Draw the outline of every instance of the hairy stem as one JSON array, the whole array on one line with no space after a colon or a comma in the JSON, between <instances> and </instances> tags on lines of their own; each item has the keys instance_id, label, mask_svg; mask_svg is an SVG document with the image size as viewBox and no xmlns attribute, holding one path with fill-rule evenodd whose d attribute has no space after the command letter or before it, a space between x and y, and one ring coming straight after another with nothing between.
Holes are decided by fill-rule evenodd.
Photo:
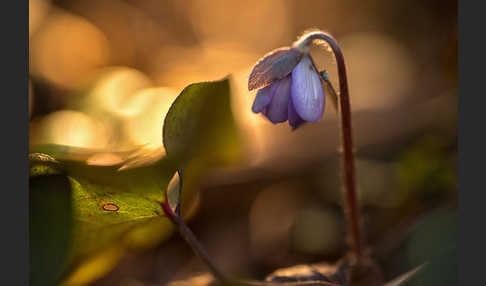
<instances>
[{"instance_id":1,"label":"hairy stem","mask_svg":"<svg viewBox=\"0 0 486 286\"><path fill-rule=\"evenodd\" d=\"M343 54L336 40L330 34L320 31L315 31L303 36L294 46L302 50L306 49L313 40L324 40L331 48L334 54L336 60L339 79L339 102L338 106L341 124L341 140L343 156L342 158L344 190L345 194L345 211L347 215L348 225L349 231L351 235L351 248L359 261L363 256L365 246L362 231L360 212L356 187L355 162L352 131L351 112L346 69Z\"/></svg>"},{"instance_id":2,"label":"hairy stem","mask_svg":"<svg viewBox=\"0 0 486 286\"><path fill-rule=\"evenodd\" d=\"M193 251L208 267L215 278L219 280L225 284L233 284L229 278L217 267L203 247L194 234L179 215L175 214L169 205L167 197L165 202L161 203L162 208L164 212L171 221L171 222L177 226L179 231L181 235L184 239L189 245Z\"/></svg>"}]
</instances>

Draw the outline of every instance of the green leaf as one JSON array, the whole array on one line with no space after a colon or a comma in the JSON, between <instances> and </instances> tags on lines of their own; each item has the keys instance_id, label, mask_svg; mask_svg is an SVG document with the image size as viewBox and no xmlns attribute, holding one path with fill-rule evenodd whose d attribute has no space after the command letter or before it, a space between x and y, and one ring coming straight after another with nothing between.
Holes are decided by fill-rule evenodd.
<instances>
[{"instance_id":1,"label":"green leaf","mask_svg":"<svg viewBox=\"0 0 486 286\"><path fill-rule=\"evenodd\" d=\"M104 152L66 146L52 145L35 146L31 148L31 152L37 152L30 155L31 167L30 171L31 177L41 181L46 179L48 175L57 174L67 176L71 192L72 217L71 240L65 264L67 275L63 285L83 285L112 268L126 247L148 247L153 246L169 235L174 228L164 215L160 204L164 202L169 182L177 171L182 174L178 180L175 176L169 195L169 199L174 207L182 206L182 217L194 213L198 198L200 181L210 167L233 162L240 153L239 140L235 123L232 115L229 80L225 79L220 81L192 84L185 88L172 105L165 119L163 133L167 156L163 157L160 153L145 155L136 151L112 153L122 158L130 158L121 163L108 166L88 165L89 159ZM58 186L54 184L48 187L56 190Z\"/></svg>"},{"instance_id":2,"label":"green leaf","mask_svg":"<svg viewBox=\"0 0 486 286\"><path fill-rule=\"evenodd\" d=\"M69 271L73 271L91 258L119 243L129 246L140 240L135 231L148 225L157 225L160 229L151 228L151 232L160 239L167 236L172 229L160 205L165 199L164 192L170 179L176 170L175 165L166 158L160 158L151 163L127 168L122 164L107 166L96 166L88 165L82 161L69 160L69 155L57 156L65 159L54 159L49 154L37 153L30 155L31 165L31 177L41 184L47 184L51 173L64 174L70 194L66 199L72 207L72 212L62 215L73 220L71 228L72 238L66 260ZM56 184L48 184L44 189L36 193L50 192L62 192ZM31 228L32 240L39 230ZM52 235L57 237L57 233L46 233L46 236ZM33 247L36 251L41 245Z\"/></svg>"},{"instance_id":3,"label":"green leaf","mask_svg":"<svg viewBox=\"0 0 486 286\"><path fill-rule=\"evenodd\" d=\"M70 183L67 177L63 175L49 175L30 179L29 221L30 235L30 242L29 246L30 256L30 285L57 285L61 278L64 270L66 266L65 261L68 255L72 234L72 228L73 224L72 217L71 188Z\"/></svg>"},{"instance_id":4,"label":"green leaf","mask_svg":"<svg viewBox=\"0 0 486 286\"><path fill-rule=\"evenodd\" d=\"M180 164L184 165L187 161L196 157L204 157L206 161L218 163L225 163L233 161L240 154L239 138L231 109L230 85L228 77L220 81L197 83L189 85L184 89L171 106L165 119L163 130L163 141L166 151L169 156L181 156L182 160Z\"/></svg>"},{"instance_id":5,"label":"green leaf","mask_svg":"<svg viewBox=\"0 0 486 286\"><path fill-rule=\"evenodd\" d=\"M457 285L457 246L458 224L458 215L457 210L447 209L438 212L427 218L413 229L407 247L407 259L411 265L418 265L427 261L427 267L415 278L416 282L410 285Z\"/></svg>"},{"instance_id":6,"label":"green leaf","mask_svg":"<svg viewBox=\"0 0 486 286\"><path fill-rule=\"evenodd\" d=\"M194 197L199 187L199 183L210 167L226 165L237 160L241 153L240 139L231 108L231 94L229 77L219 81L197 83L189 85L184 89L171 106L164 121L163 132L163 142L168 156L174 156L178 158L179 186L173 187L169 193L170 198L181 197L182 212L187 208L183 206L187 204L184 198ZM171 205L175 208L180 207L171 199ZM181 191L184 195L176 194Z\"/></svg>"}]
</instances>

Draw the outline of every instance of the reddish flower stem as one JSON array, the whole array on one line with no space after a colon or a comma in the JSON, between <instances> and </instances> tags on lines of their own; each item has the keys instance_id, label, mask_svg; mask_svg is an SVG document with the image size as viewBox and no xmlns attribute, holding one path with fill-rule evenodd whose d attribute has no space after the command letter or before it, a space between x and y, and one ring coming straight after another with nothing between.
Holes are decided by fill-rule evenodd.
<instances>
[{"instance_id":1,"label":"reddish flower stem","mask_svg":"<svg viewBox=\"0 0 486 286\"><path fill-rule=\"evenodd\" d=\"M352 131L351 112L346 69L343 54L336 40L330 34L320 31L312 32L302 37L303 38L294 45L302 49L308 46L314 40L318 39L323 40L328 43L334 53L337 65L337 69L339 78L339 102L338 106L341 123L341 140L343 156L342 158L343 174L343 180L345 196L345 212L347 215L349 231L352 239L351 244L351 248L359 261L363 256L365 245L362 233L362 228L360 215L360 211L356 186L355 163Z\"/></svg>"}]
</instances>

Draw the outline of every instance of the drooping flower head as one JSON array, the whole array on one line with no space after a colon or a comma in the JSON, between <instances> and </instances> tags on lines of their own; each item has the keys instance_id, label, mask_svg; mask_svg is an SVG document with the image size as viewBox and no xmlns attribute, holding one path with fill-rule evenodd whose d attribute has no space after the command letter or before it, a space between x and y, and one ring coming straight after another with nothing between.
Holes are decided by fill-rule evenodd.
<instances>
[{"instance_id":1,"label":"drooping flower head","mask_svg":"<svg viewBox=\"0 0 486 286\"><path fill-rule=\"evenodd\" d=\"M291 47L280 48L269 53L262 58L258 62L254 67L249 77L248 88L250 90L259 89L256 96L251 110L256 113L261 113L269 119L274 124L288 121L290 126L295 129L306 121L311 122L318 122L323 115L325 102L324 89L322 85L320 77L312 60L309 54L309 47L310 41L301 38Z\"/></svg>"}]
</instances>

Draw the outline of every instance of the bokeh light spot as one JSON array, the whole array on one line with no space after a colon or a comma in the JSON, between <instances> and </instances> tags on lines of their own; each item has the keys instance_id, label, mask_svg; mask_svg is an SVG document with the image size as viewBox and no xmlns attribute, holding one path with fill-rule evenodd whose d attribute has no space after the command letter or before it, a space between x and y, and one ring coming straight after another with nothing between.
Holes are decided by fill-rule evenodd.
<instances>
[{"instance_id":1,"label":"bokeh light spot","mask_svg":"<svg viewBox=\"0 0 486 286\"><path fill-rule=\"evenodd\" d=\"M109 44L103 33L95 26L86 20L78 16L60 10L56 10L53 15L49 17L36 34L32 38L30 48L30 72L36 76L40 76L57 85L64 88L73 88L80 84L80 80L95 68L108 64L109 60Z\"/></svg>"}]
</instances>

